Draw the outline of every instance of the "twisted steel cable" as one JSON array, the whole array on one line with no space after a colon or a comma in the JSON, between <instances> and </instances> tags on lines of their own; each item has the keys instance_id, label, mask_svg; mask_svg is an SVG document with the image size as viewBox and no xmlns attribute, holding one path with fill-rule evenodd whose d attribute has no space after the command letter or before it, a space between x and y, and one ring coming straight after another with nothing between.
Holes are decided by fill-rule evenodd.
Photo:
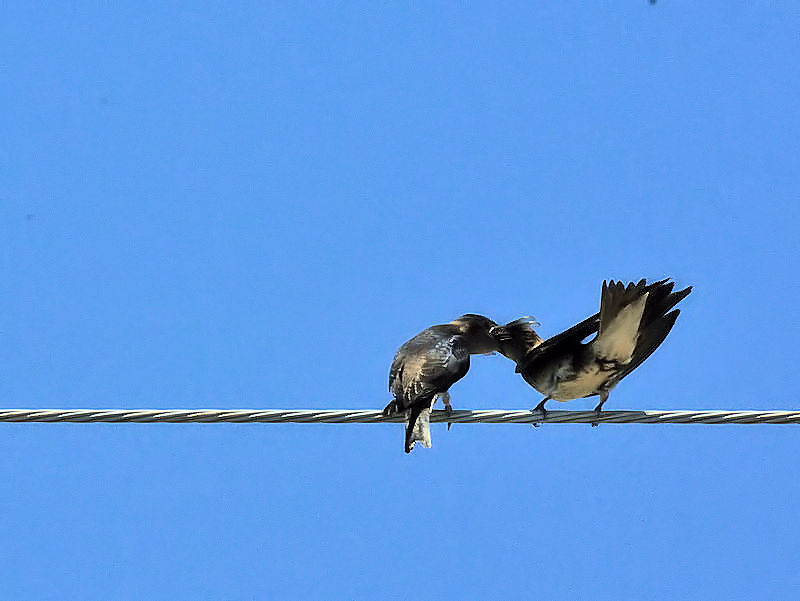
<instances>
[{"instance_id":1,"label":"twisted steel cable","mask_svg":"<svg viewBox=\"0 0 800 601\"><path fill-rule=\"evenodd\" d=\"M0 422L143 423L364 423L403 422L403 416L383 417L381 410L300 410L278 409L261 410L251 409L225 410L203 409L167 410L159 409L0 409ZM683 424L800 424L800 411L604 411L598 414L593 411L548 411L544 419L540 413L527 410L458 410L447 416L445 412L437 410L431 414L431 422L474 423L508 423L531 424L550 423Z\"/></svg>"}]
</instances>

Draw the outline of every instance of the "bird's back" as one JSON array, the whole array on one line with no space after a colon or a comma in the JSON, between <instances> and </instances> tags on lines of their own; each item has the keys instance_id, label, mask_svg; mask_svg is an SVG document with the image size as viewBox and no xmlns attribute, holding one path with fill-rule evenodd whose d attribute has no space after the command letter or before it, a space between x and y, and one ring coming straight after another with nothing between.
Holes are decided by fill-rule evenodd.
<instances>
[{"instance_id":1,"label":"bird's back","mask_svg":"<svg viewBox=\"0 0 800 601\"><path fill-rule=\"evenodd\" d=\"M394 397L398 400L403 408L407 407L416 402L430 397L437 392L443 392L466 374L469 367L469 354L456 329L448 325L440 325L427 328L402 345L396 353L390 369L389 388Z\"/></svg>"}]
</instances>

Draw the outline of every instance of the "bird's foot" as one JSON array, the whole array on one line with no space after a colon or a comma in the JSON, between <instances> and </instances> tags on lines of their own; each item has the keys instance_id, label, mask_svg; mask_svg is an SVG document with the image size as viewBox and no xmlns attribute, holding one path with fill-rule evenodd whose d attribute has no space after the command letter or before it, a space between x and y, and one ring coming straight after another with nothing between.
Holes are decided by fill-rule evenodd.
<instances>
[{"instance_id":1,"label":"bird's foot","mask_svg":"<svg viewBox=\"0 0 800 601\"><path fill-rule=\"evenodd\" d=\"M548 399L547 398L542 401L534 408L531 411L533 414L540 413L543 420L546 418L547 410L543 407ZM542 424L539 422L534 422L532 425L535 427L538 427Z\"/></svg>"},{"instance_id":2,"label":"bird's foot","mask_svg":"<svg viewBox=\"0 0 800 601\"><path fill-rule=\"evenodd\" d=\"M602 407L603 403L601 402L594 410L594 412L598 415L602 413ZM590 423L592 427L597 427L599 422L594 422Z\"/></svg>"},{"instance_id":3,"label":"bird's foot","mask_svg":"<svg viewBox=\"0 0 800 601\"><path fill-rule=\"evenodd\" d=\"M387 404L382 413L384 417L390 417L399 413L400 411L397 400L395 399Z\"/></svg>"},{"instance_id":4,"label":"bird's foot","mask_svg":"<svg viewBox=\"0 0 800 601\"><path fill-rule=\"evenodd\" d=\"M453 410L452 405L448 404L445 405L445 412L448 418L449 418L453 415ZM447 424L447 430L449 431L452 425L452 422L448 419Z\"/></svg>"},{"instance_id":5,"label":"bird's foot","mask_svg":"<svg viewBox=\"0 0 800 601\"><path fill-rule=\"evenodd\" d=\"M594 412L599 415L602 411L603 406L608 399L609 395L607 390L599 393L601 400L598 404L594 409ZM590 426L595 427L598 425L598 422L592 422Z\"/></svg>"}]
</instances>

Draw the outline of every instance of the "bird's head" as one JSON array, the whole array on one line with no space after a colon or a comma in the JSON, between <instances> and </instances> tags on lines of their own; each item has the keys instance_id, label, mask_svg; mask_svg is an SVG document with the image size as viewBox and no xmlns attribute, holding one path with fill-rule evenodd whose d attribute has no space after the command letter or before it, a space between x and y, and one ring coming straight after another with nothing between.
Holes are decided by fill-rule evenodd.
<instances>
[{"instance_id":1,"label":"bird's head","mask_svg":"<svg viewBox=\"0 0 800 601\"><path fill-rule=\"evenodd\" d=\"M542 339L533 328L541 325L533 317L527 316L515 320L504 325L497 325L489 329L489 334L493 338L498 349L503 355L518 363L523 359L530 350L542 343Z\"/></svg>"},{"instance_id":2,"label":"bird's head","mask_svg":"<svg viewBox=\"0 0 800 601\"><path fill-rule=\"evenodd\" d=\"M450 323L451 325L456 326L466 341L471 354L481 354L490 353L499 350L497 340L489 333L491 328L497 326L496 322L484 316L475 314L465 314Z\"/></svg>"}]
</instances>

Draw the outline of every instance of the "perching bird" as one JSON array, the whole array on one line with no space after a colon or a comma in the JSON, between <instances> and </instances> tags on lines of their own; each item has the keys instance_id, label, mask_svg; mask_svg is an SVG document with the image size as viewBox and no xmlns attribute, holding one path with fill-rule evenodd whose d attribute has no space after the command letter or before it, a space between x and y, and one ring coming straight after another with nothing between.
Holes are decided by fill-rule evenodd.
<instances>
[{"instance_id":1,"label":"perching bird","mask_svg":"<svg viewBox=\"0 0 800 601\"><path fill-rule=\"evenodd\" d=\"M667 279L648 285L644 279L637 283L603 282L600 312L544 342L533 329L529 319L518 320L491 329L491 334L498 340L500 352L517 363L517 370L528 383L545 396L533 411L540 411L545 415L545 403L551 399L563 401L599 395L600 401L594 410L600 412L609 395L610 390L654 352L670 332L680 311L671 309L691 292L691 287L673 293L674 284ZM595 337L586 344L582 340L596 333Z\"/></svg>"},{"instance_id":2,"label":"perching bird","mask_svg":"<svg viewBox=\"0 0 800 601\"><path fill-rule=\"evenodd\" d=\"M489 333L489 329L497 325L494 321L480 315L466 314L447 324L435 325L424 330L401 346L394 357L389 373L389 389L394 398L382 412L387 416L406 411L407 419L405 441L405 452L409 453L417 441L425 447L431 447L429 424L431 410L437 396L441 398L449 414L452 410L448 389L466 374L470 365L470 354L484 354L498 350L498 342Z\"/></svg>"}]
</instances>

